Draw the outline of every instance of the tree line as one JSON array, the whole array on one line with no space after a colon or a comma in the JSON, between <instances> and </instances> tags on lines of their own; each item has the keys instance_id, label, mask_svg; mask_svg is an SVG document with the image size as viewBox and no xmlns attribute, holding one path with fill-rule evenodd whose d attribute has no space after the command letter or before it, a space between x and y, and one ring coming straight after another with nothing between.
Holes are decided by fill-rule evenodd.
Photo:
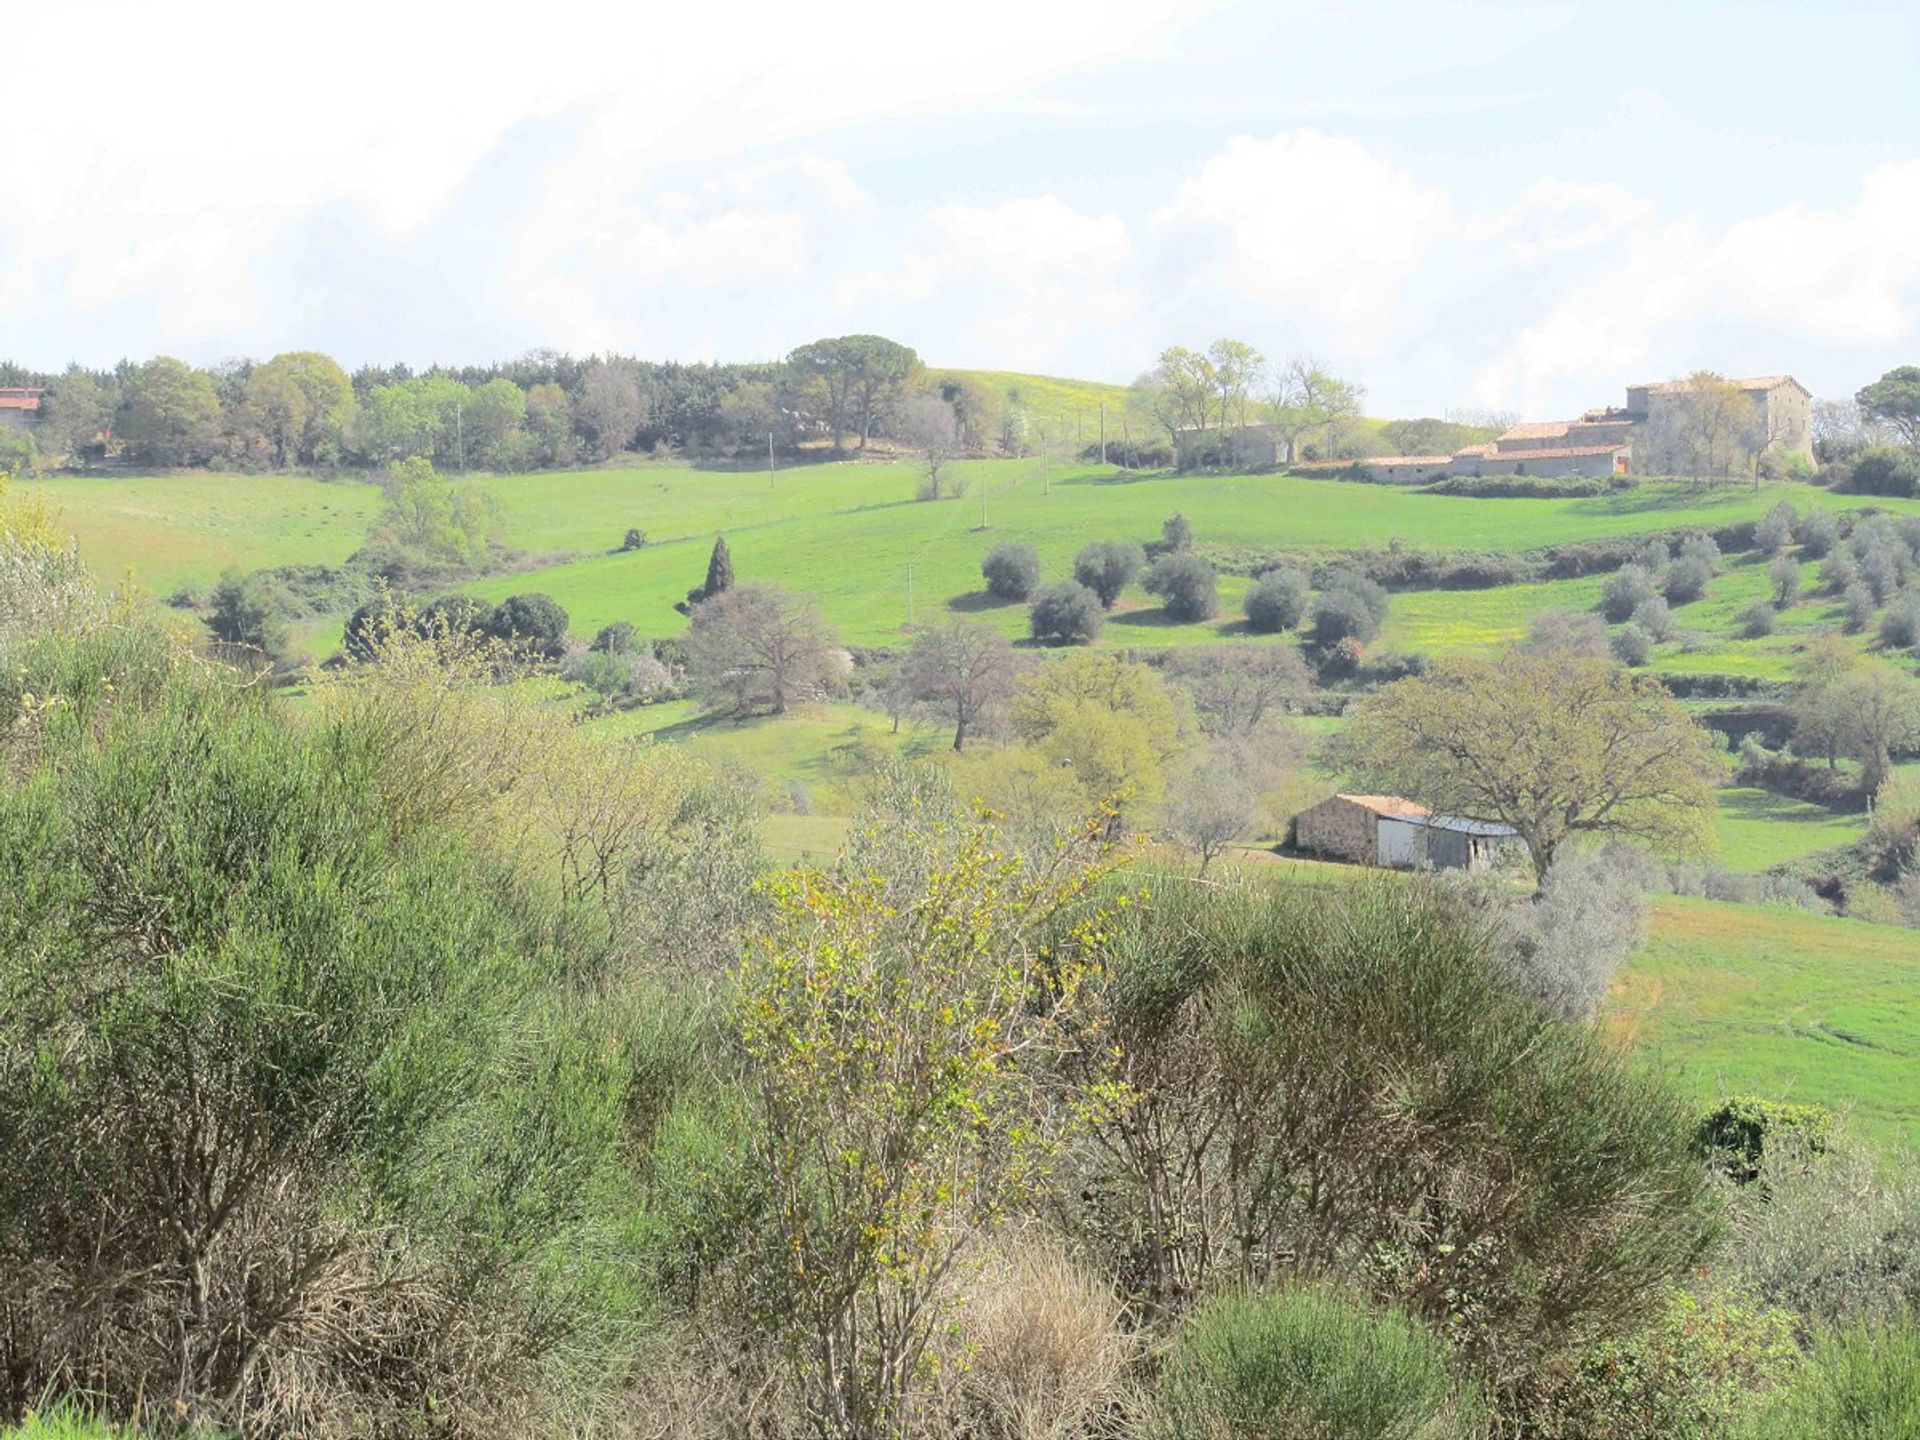
<instances>
[{"instance_id":1,"label":"tree line","mask_svg":"<svg viewBox=\"0 0 1920 1440\"><path fill-rule=\"evenodd\" d=\"M168 355L100 370L74 366L54 375L0 363L0 384L43 388L36 425L4 436L0 472L52 465L83 467L112 457L151 467L376 469L418 455L445 471L511 472L606 461L626 452L671 449L724 459L858 451L883 438L925 447L943 440L975 453L1023 454L1040 426L1018 385L1000 391L970 376L928 371L912 348L878 335L851 335L814 340L776 362L715 364L648 361L620 355L578 357L544 349L500 364L453 367L366 366L350 373L324 353L296 352L199 368Z\"/></svg>"}]
</instances>

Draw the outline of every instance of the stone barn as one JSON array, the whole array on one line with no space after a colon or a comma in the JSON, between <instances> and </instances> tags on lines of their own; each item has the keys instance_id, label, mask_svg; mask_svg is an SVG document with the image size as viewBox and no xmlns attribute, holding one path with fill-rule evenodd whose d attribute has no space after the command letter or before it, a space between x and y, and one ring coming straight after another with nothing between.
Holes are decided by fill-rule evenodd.
<instances>
[{"instance_id":1,"label":"stone barn","mask_svg":"<svg viewBox=\"0 0 1920 1440\"><path fill-rule=\"evenodd\" d=\"M1398 796L1336 794L1297 814L1293 822L1294 843L1302 849L1360 864L1412 864L1412 856L1399 857L1407 821L1429 816L1427 808ZM1383 832L1388 855L1382 854Z\"/></svg>"}]
</instances>

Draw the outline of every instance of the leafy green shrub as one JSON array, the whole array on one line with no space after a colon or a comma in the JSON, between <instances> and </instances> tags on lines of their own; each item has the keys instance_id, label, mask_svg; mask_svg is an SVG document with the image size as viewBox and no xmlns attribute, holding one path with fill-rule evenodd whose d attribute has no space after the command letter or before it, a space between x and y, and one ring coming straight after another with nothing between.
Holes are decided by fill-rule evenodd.
<instances>
[{"instance_id":1,"label":"leafy green shrub","mask_svg":"<svg viewBox=\"0 0 1920 1440\"><path fill-rule=\"evenodd\" d=\"M1736 618L1742 638L1761 638L1774 633L1777 621L1775 608L1771 600L1759 600L1743 608Z\"/></svg>"},{"instance_id":2,"label":"leafy green shrub","mask_svg":"<svg viewBox=\"0 0 1920 1440\"><path fill-rule=\"evenodd\" d=\"M636 527L630 527L624 534L620 549L629 552L644 548L647 542L646 532Z\"/></svg>"},{"instance_id":3,"label":"leafy green shrub","mask_svg":"<svg viewBox=\"0 0 1920 1440\"><path fill-rule=\"evenodd\" d=\"M1858 633L1865 630L1872 622L1876 607L1876 600L1870 587L1855 581L1846 587L1840 598L1840 607L1843 613L1845 629L1851 633Z\"/></svg>"},{"instance_id":4,"label":"leafy green shrub","mask_svg":"<svg viewBox=\"0 0 1920 1440\"><path fill-rule=\"evenodd\" d=\"M1147 576L1144 588L1162 598L1165 612L1169 618L1181 623L1192 623L1212 618L1217 611L1218 603L1215 575L1212 565L1198 556L1187 553L1171 553L1156 561Z\"/></svg>"},{"instance_id":5,"label":"leafy green shrub","mask_svg":"<svg viewBox=\"0 0 1920 1440\"><path fill-rule=\"evenodd\" d=\"M1682 1290L1668 1299L1651 1325L1632 1336L1601 1342L1567 1357L1531 1398L1527 1407L1528 1433L1542 1440L1674 1440L1678 1437L1721 1437L1795 1377L1802 1357L1795 1339L1795 1317L1782 1309L1747 1306L1716 1296L1703 1300Z\"/></svg>"},{"instance_id":6,"label":"leafy green shrub","mask_svg":"<svg viewBox=\"0 0 1920 1440\"><path fill-rule=\"evenodd\" d=\"M1161 1370L1156 1428L1167 1437L1233 1436L1251 1440L1439 1440L1479 1433L1473 1401L1456 1402L1443 1342L1396 1312L1370 1312L1362 1301L1319 1288L1299 1286L1260 1296L1224 1298L1207 1303L1182 1326Z\"/></svg>"},{"instance_id":7,"label":"leafy green shrub","mask_svg":"<svg viewBox=\"0 0 1920 1440\"><path fill-rule=\"evenodd\" d=\"M1376 637L1387 613L1388 602L1385 590L1375 582L1355 573L1345 573L1334 577L1314 602L1309 615L1309 633L1314 645L1324 652L1331 652L1343 642L1350 640L1362 645Z\"/></svg>"},{"instance_id":8,"label":"leafy green shrub","mask_svg":"<svg viewBox=\"0 0 1920 1440\"><path fill-rule=\"evenodd\" d=\"M1770 1140L1777 1145L1784 1138L1814 1156L1825 1152L1834 1135L1834 1116L1824 1106L1783 1103L1756 1096L1729 1097L1702 1117L1693 1140L1694 1152L1743 1185L1758 1177Z\"/></svg>"},{"instance_id":9,"label":"leafy green shrub","mask_svg":"<svg viewBox=\"0 0 1920 1440\"><path fill-rule=\"evenodd\" d=\"M1647 569L1637 563L1622 568L1602 584L1601 613L1611 623L1624 622L1633 616L1638 608L1656 597L1656 591L1652 576Z\"/></svg>"},{"instance_id":10,"label":"leafy green shrub","mask_svg":"<svg viewBox=\"0 0 1920 1440\"><path fill-rule=\"evenodd\" d=\"M1664 597L1655 594L1650 596L1635 606L1630 617L1632 623L1640 627L1657 643L1663 643L1678 638L1679 628Z\"/></svg>"},{"instance_id":11,"label":"leafy green shrub","mask_svg":"<svg viewBox=\"0 0 1920 1440\"><path fill-rule=\"evenodd\" d=\"M1274 633L1295 628L1305 615L1310 597L1309 581L1302 572L1292 569L1268 571L1256 579L1245 594L1243 605L1249 627L1259 633Z\"/></svg>"},{"instance_id":12,"label":"leafy green shrub","mask_svg":"<svg viewBox=\"0 0 1920 1440\"><path fill-rule=\"evenodd\" d=\"M1742 1440L1892 1440L1920 1435L1920 1325L1910 1320L1880 1328L1858 1327L1818 1335L1803 1376L1742 1432Z\"/></svg>"},{"instance_id":13,"label":"leafy green shrub","mask_svg":"<svg viewBox=\"0 0 1920 1440\"><path fill-rule=\"evenodd\" d=\"M1853 461L1848 488L1858 493L1911 497L1920 489L1920 460L1908 451L1889 445L1875 445L1864 451Z\"/></svg>"},{"instance_id":14,"label":"leafy green shrub","mask_svg":"<svg viewBox=\"0 0 1920 1440\"><path fill-rule=\"evenodd\" d=\"M1663 581L1662 592L1670 604L1677 605L1699 600L1706 592L1713 575L1712 563L1698 555L1684 554L1670 563Z\"/></svg>"},{"instance_id":15,"label":"leafy green shrub","mask_svg":"<svg viewBox=\"0 0 1920 1440\"><path fill-rule=\"evenodd\" d=\"M1782 549L1792 541L1795 526L1800 518L1791 503L1782 500L1756 525L1754 536L1754 549L1762 554L1770 555Z\"/></svg>"},{"instance_id":16,"label":"leafy green shrub","mask_svg":"<svg viewBox=\"0 0 1920 1440\"><path fill-rule=\"evenodd\" d=\"M631 622L619 621L606 626L597 632L590 644L589 650L623 656L639 653L647 647Z\"/></svg>"},{"instance_id":17,"label":"leafy green shrub","mask_svg":"<svg viewBox=\"0 0 1920 1440\"><path fill-rule=\"evenodd\" d=\"M569 621L567 612L549 596L538 593L510 595L494 609L488 623L488 631L495 637L547 658L557 658L563 653Z\"/></svg>"},{"instance_id":18,"label":"leafy green shrub","mask_svg":"<svg viewBox=\"0 0 1920 1440\"><path fill-rule=\"evenodd\" d=\"M1882 644L1888 648L1907 649L1920 643L1920 594L1909 591L1898 596L1882 615L1879 624L1879 637Z\"/></svg>"},{"instance_id":19,"label":"leafy green shrub","mask_svg":"<svg viewBox=\"0 0 1920 1440\"><path fill-rule=\"evenodd\" d=\"M1029 610L1030 633L1036 641L1046 645L1090 644L1098 637L1105 622L1099 597L1089 588L1075 581L1063 581L1044 587L1035 596Z\"/></svg>"},{"instance_id":20,"label":"leafy green shrub","mask_svg":"<svg viewBox=\"0 0 1920 1440\"><path fill-rule=\"evenodd\" d=\"M1103 609L1110 609L1127 586L1140 573L1145 563L1144 552L1139 545L1126 542L1098 541L1084 546L1075 559L1074 574L1076 581L1096 595Z\"/></svg>"},{"instance_id":21,"label":"leafy green shrub","mask_svg":"<svg viewBox=\"0 0 1920 1440\"><path fill-rule=\"evenodd\" d=\"M1192 549L1193 535L1191 524L1184 515L1177 512L1163 521L1161 547L1165 553L1183 553Z\"/></svg>"},{"instance_id":22,"label":"leafy green shrub","mask_svg":"<svg viewBox=\"0 0 1920 1440\"><path fill-rule=\"evenodd\" d=\"M127 1414L137 1397L176 1396L186 1415L278 1433L391 1433L426 1420L457 1435L593 1398L592 1371L618 1372L640 1304L617 1243L631 1205L630 1122L642 1086L622 1066L622 1031L573 981L595 967L594 947L558 914L440 832L395 833L380 748L350 725L288 726L260 696L186 670L150 699L126 683L88 718L80 704L47 731L42 763L0 792L0 872L9 878L0 923L0 1130L0 1408L16 1411L55 1384L81 1384L111 1414Z\"/></svg>"},{"instance_id":23,"label":"leafy green shrub","mask_svg":"<svg viewBox=\"0 0 1920 1440\"><path fill-rule=\"evenodd\" d=\"M1829 510L1815 509L1797 517L1792 529L1792 538L1806 557L1817 559L1829 553L1838 542L1840 529L1838 520Z\"/></svg>"},{"instance_id":24,"label":"leafy green shrub","mask_svg":"<svg viewBox=\"0 0 1920 1440\"><path fill-rule=\"evenodd\" d=\"M1031 545L1014 542L1007 542L995 546L981 561L981 571L990 593L999 598L1011 601L1022 601L1030 598L1039 584L1040 565L1037 553Z\"/></svg>"},{"instance_id":25,"label":"leafy green shrub","mask_svg":"<svg viewBox=\"0 0 1920 1440\"><path fill-rule=\"evenodd\" d=\"M1631 1330L1698 1255L1710 1231L1703 1170L1686 1149L1690 1125L1674 1097L1591 1028L1558 1021L1503 971L1483 922L1441 887L1401 883L1314 894L1273 884L1209 891L1172 888L1117 917L1108 960L1117 1013L1112 1035L1137 1102L1102 1123L1101 1140L1121 1165L1095 1188L1087 1243L1120 1248L1107 1261L1150 1311L1213 1285L1265 1286L1315 1257L1365 1257L1366 1282L1451 1335L1496 1386L1513 1381L1569 1337Z\"/></svg>"},{"instance_id":26,"label":"leafy green shrub","mask_svg":"<svg viewBox=\"0 0 1920 1440\"><path fill-rule=\"evenodd\" d=\"M1631 622L1618 628L1611 637L1611 650L1615 657L1624 665L1635 668L1645 665L1651 657L1654 646L1654 639L1641 625Z\"/></svg>"},{"instance_id":27,"label":"leafy green shrub","mask_svg":"<svg viewBox=\"0 0 1920 1440\"><path fill-rule=\"evenodd\" d=\"M251 648L275 660L283 658L289 638L289 629L276 592L264 579L229 568L210 596L207 624L215 638L227 643Z\"/></svg>"}]
</instances>

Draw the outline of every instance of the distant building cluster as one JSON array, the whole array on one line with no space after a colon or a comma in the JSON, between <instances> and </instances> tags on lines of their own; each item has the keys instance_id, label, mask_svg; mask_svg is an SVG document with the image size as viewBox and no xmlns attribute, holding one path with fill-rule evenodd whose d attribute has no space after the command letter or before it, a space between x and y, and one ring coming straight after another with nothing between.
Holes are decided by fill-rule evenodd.
<instances>
[{"instance_id":1,"label":"distant building cluster","mask_svg":"<svg viewBox=\"0 0 1920 1440\"><path fill-rule=\"evenodd\" d=\"M1299 813L1293 819L1293 842L1300 849L1352 863L1400 868L1483 870L1494 864L1504 850L1518 843L1517 833L1508 825L1463 817L1438 816L1426 807L1402 797L1339 793Z\"/></svg>"},{"instance_id":2,"label":"distant building cluster","mask_svg":"<svg viewBox=\"0 0 1920 1440\"><path fill-rule=\"evenodd\" d=\"M1360 470L1375 479L1416 483L1450 478L1494 476L1601 477L1640 474L1730 474L1768 452L1796 454L1812 463L1811 393L1789 374L1721 381L1680 380L1629 386L1624 406L1590 409L1572 420L1518 423L1490 442L1468 446L1449 455L1419 455L1302 463L1294 467L1306 473ZM1231 433L1191 431L1181 438L1182 456L1224 452L1249 468L1286 462L1285 441L1275 425L1245 426Z\"/></svg>"}]
</instances>

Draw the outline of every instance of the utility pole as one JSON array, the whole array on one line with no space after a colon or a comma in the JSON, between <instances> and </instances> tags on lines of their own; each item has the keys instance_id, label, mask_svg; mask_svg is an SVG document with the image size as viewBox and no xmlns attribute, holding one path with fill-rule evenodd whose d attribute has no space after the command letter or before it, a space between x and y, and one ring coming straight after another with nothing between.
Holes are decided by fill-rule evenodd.
<instances>
[{"instance_id":1,"label":"utility pole","mask_svg":"<svg viewBox=\"0 0 1920 1440\"><path fill-rule=\"evenodd\" d=\"M772 432L768 432L768 456L769 478L769 489L774 488L775 461L774 456L774 437Z\"/></svg>"},{"instance_id":2,"label":"utility pole","mask_svg":"<svg viewBox=\"0 0 1920 1440\"><path fill-rule=\"evenodd\" d=\"M1100 404L1100 463L1104 466L1107 462L1106 429L1106 404L1103 399Z\"/></svg>"},{"instance_id":3,"label":"utility pole","mask_svg":"<svg viewBox=\"0 0 1920 1440\"><path fill-rule=\"evenodd\" d=\"M457 466L460 474L465 476L463 425L464 407L456 404L456 450Z\"/></svg>"},{"instance_id":4,"label":"utility pole","mask_svg":"<svg viewBox=\"0 0 1920 1440\"><path fill-rule=\"evenodd\" d=\"M912 562L908 562L906 574L907 584L907 592L908 626L912 627L915 622L913 588L913 569Z\"/></svg>"}]
</instances>

